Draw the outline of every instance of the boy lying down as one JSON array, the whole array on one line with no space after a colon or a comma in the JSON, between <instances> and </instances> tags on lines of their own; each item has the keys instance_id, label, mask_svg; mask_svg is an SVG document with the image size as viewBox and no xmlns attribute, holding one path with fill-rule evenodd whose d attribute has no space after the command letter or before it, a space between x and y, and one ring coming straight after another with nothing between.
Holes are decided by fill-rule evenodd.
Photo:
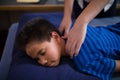
<instances>
[{"instance_id":1,"label":"boy lying down","mask_svg":"<svg viewBox=\"0 0 120 80\"><path fill-rule=\"evenodd\" d=\"M102 80L110 80L114 72L119 72L120 70L120 23L116 24L105 27L99 26L101 27L96 27L88 26L87 31L86 38L80 50L78 55L73 57L73 60L76 67L78 71L81 71L85 73L90 74L99 78ZM26 54L32 58L37 60L39 64L44 65L42 66L47 66L51 67L59 65L59 64L61 57L65 56L69 56L69 55L65 53L65 41L61 36L61 35L54 25L48 21L44 19L40 18L34 18L26 23L21 31L17 37L17 40L18 46L21 50L26 52ZM75 36L78 37L80 36Z\"/></svg>"}]
</instances>

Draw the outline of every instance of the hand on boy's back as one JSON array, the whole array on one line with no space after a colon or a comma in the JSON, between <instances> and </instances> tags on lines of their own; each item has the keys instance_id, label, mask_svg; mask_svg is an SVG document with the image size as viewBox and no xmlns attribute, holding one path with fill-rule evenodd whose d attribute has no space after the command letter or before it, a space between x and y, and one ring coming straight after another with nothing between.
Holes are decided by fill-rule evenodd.
<instances>
[{"instance_id":1,"label":"hand on boy's back","mask_svg":"<svg viewBox=\"0 0 120 80\"><path fill-rule=\"evenodd\" d=\"M86 31L87 27L86 26L82 27L76 26L72 28L67 35L63 35L65 36L62 38L67 39L66 46L65 45L65 50L69 57L70 56L72 58L74 57L72 56L77 56L79 53L81 47L84 41L86 35ZM78 33L79 31L79 35Z\"/></svg>"},{"instance_id":2,"label":"hand on boy's back","mask_svg":"<svg viewBox=\"0 0 120 80\"><path fill-rule=\"evenodd\" d=\"M69 30L68 30L66 34L64 34L63 38L68 40L66 42L65 50L69 57L70 56L72 58L74 57L72 56L77 56L79 53L81 47L85 39L87 27L87 24L80 24L78 20L77 22L74 23L73 27Z\"/></svg>"},{"instance_id":3,"label":"hand on boy's back","mask_svg":"<svg viewBox=\"0 0 120 80\"><path fill-rule=\"evenodd\" d=\"M72 60L73 56L77 56L79 54L75 54L74 52L69 53L68 51L67 53L67 46L65 46L65 51L68 57L69 56ZM67 44L67 36L62 36L62 37L65 41Z\"/></svg>"}]
</instances>

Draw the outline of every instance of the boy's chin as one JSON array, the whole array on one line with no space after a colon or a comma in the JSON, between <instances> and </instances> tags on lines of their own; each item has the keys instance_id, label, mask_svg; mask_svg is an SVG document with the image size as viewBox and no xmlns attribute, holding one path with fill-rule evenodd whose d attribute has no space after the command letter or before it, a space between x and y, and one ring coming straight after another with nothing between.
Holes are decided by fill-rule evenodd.
<instances>
[{"instance_id":1,"label":"boy's chin","mask_svg":"<svg viewBox=\"0 0 120 80\"><path fill-rule=\"evenodd\" d=\"M55 67L59 65L60 64L51 64L46 66L50 67Z\"/></svg>"},{"instance_id":2,"label":"boy's chin","mask_svg":"<svg viewBox=\"0 0 120 80\"><path fill-rule=\"evenodd\" d=\"M50 67L56 67L60 64L58 63L55 64L54 62L53 64L43 65L41 66ZM40 63L40 65L41 65L41 64Z\"/></svg>"}]
</instances>

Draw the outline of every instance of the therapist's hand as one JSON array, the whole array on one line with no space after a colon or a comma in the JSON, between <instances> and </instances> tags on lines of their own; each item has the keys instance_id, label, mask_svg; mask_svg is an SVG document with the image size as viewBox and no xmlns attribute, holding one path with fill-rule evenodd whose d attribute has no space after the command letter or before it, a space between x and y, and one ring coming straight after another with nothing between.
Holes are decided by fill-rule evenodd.
<instances>
[{"instance_id":1,"label":"therapist's hand","mask_svg":"<svg viewBox=\"0 0 120 80\"><path fill-rule=\"evenodd\" d=\"M84 41L86 34L87 24L82 24L78 21L76 21L73 27L70 31L67 36L63 37L66 38L67 38L66 48L66 52L72 59L74 55L77 56L81 47L81 46Z\"/></svg>"},{"instance_id":2,"label":"therapist's hand","mask_svg":"<svg viewBox=\"0 0 120 80\"><path fill-rule=\"evenodd\" d=\"M70 29L70 27L72 23L72 22L71 18L67 17L68 18L64 17L59 27L59 31L62 33L64 33L63 36L63 37L67 35Z\"/></svg>"}]
</instances>

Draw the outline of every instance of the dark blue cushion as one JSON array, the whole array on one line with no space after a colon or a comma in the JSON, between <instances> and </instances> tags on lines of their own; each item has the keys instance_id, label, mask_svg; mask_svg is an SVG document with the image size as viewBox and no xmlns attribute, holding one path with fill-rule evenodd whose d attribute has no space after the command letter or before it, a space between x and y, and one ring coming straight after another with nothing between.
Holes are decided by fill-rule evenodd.
<instances>
[{"instance_id":1,"label":"dark blue cushion","mask_svg":"<svg viewBox=\"0 0 120 80\"><path fill-rule=\"evenodd\" d=\"M86 75L82 73L76 71L74 68L73 64L71 60L67 58L62 59L60 65L56 67L44 67L40 65L35 61L30 58L26 55L22 53L19 50L13 57L13 62L9 72L8 80L98 80L97 78L90 76L86 74Z\"/></svg>"},{"instance_id":2,"label":"dark blue cushion","mask_svg":"<svg viewBox=\"0 0 120 80\"><path fill-rule=\"evenodd\" d=\"M56 12L52 13L54 12L51 12L47 13L36 13L30 14L32 13L24 14L22 15L19 23L20 23L19 26L20 29L28 20L38 17L40 17L46 19L55 25L55 27L59 27L59 25L62 19L63 15L63 13L61 12Z\"/></svg>"},{"instance_id":3,"label":"dark blue cushion","mask_svg":"<svg viewBox=\"0 0 120 80\"><path fill-rule=\"evenodd\" d=\"M97 80L99 79L92 76L85 74L79 72L75 70L73 62L68 58L62 58L61 61L60 65L56 67L44 67L40 65L35 61L33 60L25 54L22 52L21 52L16 48L15 47L12 58L12 62L8 76L8 80ZM18 32L19 32L21 27L29 20L36 17L41 17L46 19L53 23L56 27L58 27L61 21L63 14L64 13L38 13L34 14L25 14L21 17L18 28L19 26Z\"/></svg>"}]
</instances>

